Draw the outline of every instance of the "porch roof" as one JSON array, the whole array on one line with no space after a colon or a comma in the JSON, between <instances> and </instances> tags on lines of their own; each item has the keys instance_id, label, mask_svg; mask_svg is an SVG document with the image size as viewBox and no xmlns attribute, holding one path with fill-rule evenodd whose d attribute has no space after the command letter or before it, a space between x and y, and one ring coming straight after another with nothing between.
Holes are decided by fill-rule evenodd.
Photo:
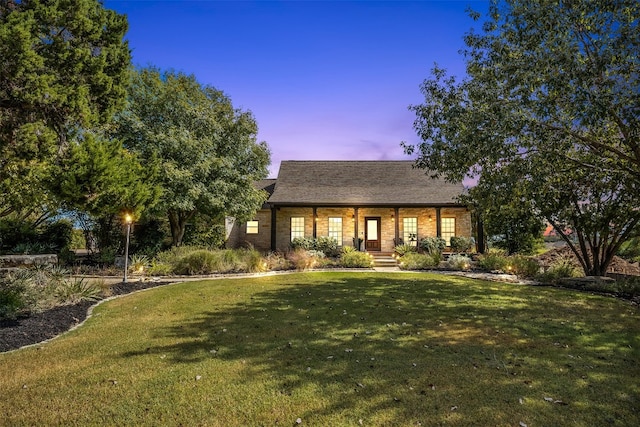
<instances>
[{"instance_id":1,"label":"porch roof","mask_svg":"<svg viewBox=\"0 0 640 427\"><path fill-rule=\"evenodd\" d=\"M449 183L442 179L431 178L425 170L413 168L414 161L282 161L274 190L267 203L276 206L461 206L455 198L465 192L461 183Z\"/></svg>"}]
</instances>

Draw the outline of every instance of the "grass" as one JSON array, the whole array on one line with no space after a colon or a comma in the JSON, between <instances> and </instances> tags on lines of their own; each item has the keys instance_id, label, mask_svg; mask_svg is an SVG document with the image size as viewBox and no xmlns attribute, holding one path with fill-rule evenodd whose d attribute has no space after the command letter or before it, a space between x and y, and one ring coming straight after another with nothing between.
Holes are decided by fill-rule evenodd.
<instances>
[{"instance_id":1,"label":"grass","mask_svg":"<svg viewBox=\"0 0 640 427\"><path fill-rule=\"evenodd\" d=\"M429 274L334 273L303 273L255 278L191 282L159 288L103 303L83 326L45 345L0 355L0 425L192 425L225 426L296 425L296 419L309 426L407 425L544 426L640 425L640 312L626 301L567 290L487 282Z\"/></svg>"}]
</instances>

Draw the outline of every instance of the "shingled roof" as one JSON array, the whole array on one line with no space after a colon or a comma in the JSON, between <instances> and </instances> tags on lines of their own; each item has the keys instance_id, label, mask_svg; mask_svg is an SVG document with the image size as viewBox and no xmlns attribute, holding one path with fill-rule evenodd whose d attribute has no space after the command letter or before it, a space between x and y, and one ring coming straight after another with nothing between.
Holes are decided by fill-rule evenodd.
<instances>
[{"instance_id":1,"label":"shingled roof","mask_svg":"<svg viewBox=\"0 0 640 427\"><path fill-rule=\"evenodd\" d=\"M254 182L254 187L259 190L263 190L267 192L269 198L273 193L275 188L276 181L278 180L274 179L265 179ZM262 207L264 209L269 209L269 207L268 203L264 203Z\"/></svg>"},{"instance_id":2,"label":"shingled roof","mask_svg":"<svg viewBox=\"0 0 640 427\"><path fill-rule=\"evenodd\" d=\"M275 188L267 203L276 206L431 206L459 206L456 197L465 192L461 183L449 183L441 179L433 179L423 170L413 168L413 161L282 161Z\"/></svg>"}]
</instances>

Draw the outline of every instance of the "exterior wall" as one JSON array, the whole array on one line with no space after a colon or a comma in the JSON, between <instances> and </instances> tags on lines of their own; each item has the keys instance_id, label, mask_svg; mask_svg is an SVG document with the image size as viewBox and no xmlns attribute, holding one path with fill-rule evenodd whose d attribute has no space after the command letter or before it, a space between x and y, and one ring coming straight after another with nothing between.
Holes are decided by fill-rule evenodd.
<instances>
[{"instance_id":1,"label":"exterior wall","mask_svg":"<svg viewBox=\"0 0 640 427\"><path fill-rule=\"evenodd\" d=\"M399 208L399 238L403 238L404 230L403 218L417 218L417 226L418 230L417 235L417 241L419 242L421 238L436 236L437 234L436 208ZM410 242L403 242L408 244Z\"/></svg>"},{"instance_id":2,"label":"exterior wall","mask_svg":"<svg viewBox=\"0 0 640 427\"><path fill-rule=\"evenodd\" d=\"M471 214L467 209L463 208L441 208L441 218L454 218L457 220L455 222L456 226L455 231L455 235L459 237L471 237L472 233Z\"/></svg>"},{"instance_id":3,"label":"exterior wall","mask_svg":"<svg viewBox=\"0 0 640 427\"><path fill-rule=\"evenodd\" d=\"M291 217L303 217L304 219L305 237L312 237L313 233L313 208L297 207L284 208L285 207L276 209L276 251L286 251L290 249L291 235L290 225L291 223Z\"/></svg>"},{"instance_id":4,"label":"exterior wall","mask_svg":"<svg viewBox=\"0 0 640 427\"><path fill-rule=\"evenodd\" d=\"M258 221L258 234L246 234L246 221L235 221L233 225L227 241L226 246L230 248L234 248L245 247L251 245L256 249L262 251L269 251L271 244L271 211L267 209L261 209L254 215L253 219Z\"/></svg>"},{"instance_id":5,"label":"exterior wall","mask_svg":"<svg viewBox=\"0 0 640 427\"><path fill-rule=\"evenodd\" d=\"M393 251L395 234L395 223L396 219L394 216L395 212L394 208L359 208L358 213L358 233L360 238L364 240L365 236L365 229L366 225L365 220L366 217L379 217L381 222L380 224L381 230L381 252L389 252Z\"/></svg>"},{"instance_id":6,"label":"exterior wall","mask_svg":"<svg viewBox=\"0 0 640 427\"><path fill-rule=\"evenodd\" d=\"M340 246L353 246L353 242L355 223L353 216L355 211L351 208L317 208L316 237L328 236L329 228L329 223L328 221L330 217L338 217L342 218L342 242L338 242Z\"/></svg>"},{"instance_id":7,"label":"exterior wall","mask_svg":"<svg viewBox=\"0 0 640 427\"><path fill-rule=\"evenodd\" d=\"M381 252L393 252L396 225L398 221L398 237L403 238L403 218L408 217L417 218L418 236L417 241L425 237L437 235L437 214L435 208L399 208L397 218L394 208L371 208L359 207L357 220L358 236L363 240L365 236L365 217L379 217L381 222ZM269 251L271 247L271 211L262 209L253 218L259 222L259 234L246 234L246 222L234 224L227 243L227 247L239 247L249 244L261 251ZM312 207L284 207L276 209L276 251L287 251L290 247L291 236L290 223L291 217L303 217L305 222L305 237L313 237L314 220ZM316 228L316 237L328 236L328 217L342 217L342 246L353 246L356 225L354 208L327 208L319 207L315 210L317 215ZM465 208L441 208L441 218L456 218L456 227L455 236L472 237L471 213Z\"/></svg>"}]
</instances>

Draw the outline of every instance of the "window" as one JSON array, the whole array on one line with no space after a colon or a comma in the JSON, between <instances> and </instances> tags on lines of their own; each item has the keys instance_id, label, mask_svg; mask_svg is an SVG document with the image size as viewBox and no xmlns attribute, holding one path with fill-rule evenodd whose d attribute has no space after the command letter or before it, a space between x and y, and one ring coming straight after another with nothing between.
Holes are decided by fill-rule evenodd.
<instances>
[{"instance_id":1,"label":"window","mask_svg":"<svg viewBox=\"0 0 640 427\"><path fill-rule=\"evenodd\" d=\"M296 238L304 238L304 217L291 217L291 241L292 241Z\"/></svg>"},{"instance_id":2,"label":"window","mask_svg":"<svg viewBox=\"0 0 640 427\"><path fill-rule=\"evenodd\" d=\"M342 236L342 217L328 217L328 237L335 240L340 247L343 243Z\"/></svg>"},{"instance_id":3,"label":"window","mask_svg":"<svg viewBox=\"0 0 640 427\"><path fill-rule=\"evenodd\" d=\"M259 223L256 219L251 221L247 221L246 228L246 234L258 234L259 230Z\"/></svg>"},{"instance_id":4,"label":"window","mask_svg":"<svg viewBox=\"0 0 640 427\"><path fill-rule=\"evenodd\" d=\"M404 244L412 245L413 246L417 246L417 218L413 217L414 218L403 218L403 240Z\"/></svg>"},{"instance_id":5,"label":"window","mask_svg":"<svg viewBox=\"0 0 640 427\"><path fill-rule=\"evenodd\" d=\"M450 247L450 239L455 236L455 218L441 218L441 237L446 240L446 245Z\"/></svg>"}]
</instances>

